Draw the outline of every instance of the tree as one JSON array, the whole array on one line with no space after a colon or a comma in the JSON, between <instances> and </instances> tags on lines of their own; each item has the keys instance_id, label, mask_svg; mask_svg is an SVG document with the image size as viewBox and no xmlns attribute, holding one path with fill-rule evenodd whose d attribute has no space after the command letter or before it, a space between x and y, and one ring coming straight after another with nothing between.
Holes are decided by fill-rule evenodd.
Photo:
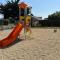
<instances>
[{"instance_id":1,"label":"tree","mask_svg":"<svg viewBox=\"0 0 60 60\"><path fill-rule=\"evenodd\" d=\"M18 4L20 0L8 0L5 2L9 3L13 3Z\"/></svg>"},{"instance_id":2,"label":"tree","mask_svg":"<svg viewBox=\"0 0 60 60\"><path fill-rule=\"evenodd\" d=\"M48 20L51 26L60 26L60 11L59 11L57 12L56 12L48 16Z\"/></svg>"},{"instance_id":3,"label":"tree","mask_svg":"<svg viewBox=\"0 0 60 60\"><path fill-rule=\"evenodd\" d=\"M58 12L56 12L48 16L48 19L51 20L60 20L60 11Z\"/></svg>"},{"instance_id":4,"label":"tree","mask_svg":"<svg viewBox=\"0 0 60 60\"><path fill-rule=\"evenodd\" d=\"M0 4L0 13L2 13L3 15L4 5Z\"/></svg>"},{"instance_id":5,"label":"tree","mask_svg":"<svg viewBox=\"0 0 60 60\"><path fill-rule=\"evenodd\" d=\"M10 17L18 19L19 15L19 11L18 2L21 0L7 0L7 3L3 6L2 4L1 7L2 12L3 10L4 17L5 19Z\"/></svg>"}]
</instances>

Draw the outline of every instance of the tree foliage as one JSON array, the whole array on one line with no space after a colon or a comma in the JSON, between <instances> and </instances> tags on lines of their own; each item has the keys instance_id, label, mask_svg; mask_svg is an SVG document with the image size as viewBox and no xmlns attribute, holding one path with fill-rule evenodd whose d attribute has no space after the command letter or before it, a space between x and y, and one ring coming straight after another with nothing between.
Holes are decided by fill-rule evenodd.
<instances>
[{"instance_id":1,"label":"tree foliage","mask_svg":"<svg viewBox=\"0 0 60 60\"><path fill-rule=\"evenodd\" d=\"M58 12L56 12L48 16L48 20L60 20L60 11Z\"/></svg>"},{"instance_id":2,"label":"tree foliage","mask_svg":"<svg viewBox=\"0 0 60 60\"><path fill-rule=\"evenodd\" d=\"M7 0L7 3L5 5L1 5L0 7L2 12L3 11L2 13L4 14L4 18L10 18L8 17L17 18L18 20L19 15L19 11L18 2L21 0Z\"/></svg>"}]
</instances>

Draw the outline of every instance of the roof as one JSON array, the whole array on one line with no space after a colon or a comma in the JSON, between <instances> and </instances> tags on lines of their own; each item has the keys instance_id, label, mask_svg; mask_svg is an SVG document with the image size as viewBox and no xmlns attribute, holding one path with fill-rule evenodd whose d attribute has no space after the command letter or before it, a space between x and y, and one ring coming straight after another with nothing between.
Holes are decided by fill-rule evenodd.
<instances>
[{"instance_id":1,"label":"roof","mask_svg":"<svg viewBox=\"0 0 60 60\"><path fill-rule=\"evenodd\" d=\"M34 16L32 16L33 19L38 21L43 20L41 16L41 18Z\"/></svg>"},{"instance_id":2,"label":"roof","mask_svg":"<svg viewBox=\"0 0 60 60\"><path fill-rule=\"evenodd\" d=\"M22 2L19 4L19 8L21 8L25 9L28 5L26 3Z\"/></svg>"}]
</instances>

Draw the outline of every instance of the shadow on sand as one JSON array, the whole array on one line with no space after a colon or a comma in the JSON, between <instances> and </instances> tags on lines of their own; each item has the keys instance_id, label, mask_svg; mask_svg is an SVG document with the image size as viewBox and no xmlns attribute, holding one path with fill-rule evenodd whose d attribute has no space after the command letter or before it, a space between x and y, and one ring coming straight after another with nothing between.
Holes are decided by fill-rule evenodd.
<instances>
[{"instance_id":1,"label":"shadow on sand","mask_svg":"<svg viewBox=\"0 0 60 60\"><path fill-rule=\"evenodd\" d=\"M25 39L21 39L17 38L14 42L7 46L2 48L3 49L8 48L24 40Z\"/></svg>"}]
</instances>

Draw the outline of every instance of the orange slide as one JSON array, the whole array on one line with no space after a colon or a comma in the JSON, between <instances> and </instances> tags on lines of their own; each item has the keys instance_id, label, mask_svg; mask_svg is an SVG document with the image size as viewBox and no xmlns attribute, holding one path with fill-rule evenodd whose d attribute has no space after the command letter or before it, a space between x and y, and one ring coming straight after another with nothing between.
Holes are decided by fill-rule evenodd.
<instances>
[{"instance_id":1,"label":"orange slide","mask_svg":"<svg viewBox=\"0 0 60 60\"><path fill-rule=\"evenodd\" d=\"M7 46L16 40L16 39L21 31L23 27L24 26L20 23L18 23L11 33L10 33L8 37L2 40L0 40L0 48L6 47Z\"/></svg>"}]
</instances>

